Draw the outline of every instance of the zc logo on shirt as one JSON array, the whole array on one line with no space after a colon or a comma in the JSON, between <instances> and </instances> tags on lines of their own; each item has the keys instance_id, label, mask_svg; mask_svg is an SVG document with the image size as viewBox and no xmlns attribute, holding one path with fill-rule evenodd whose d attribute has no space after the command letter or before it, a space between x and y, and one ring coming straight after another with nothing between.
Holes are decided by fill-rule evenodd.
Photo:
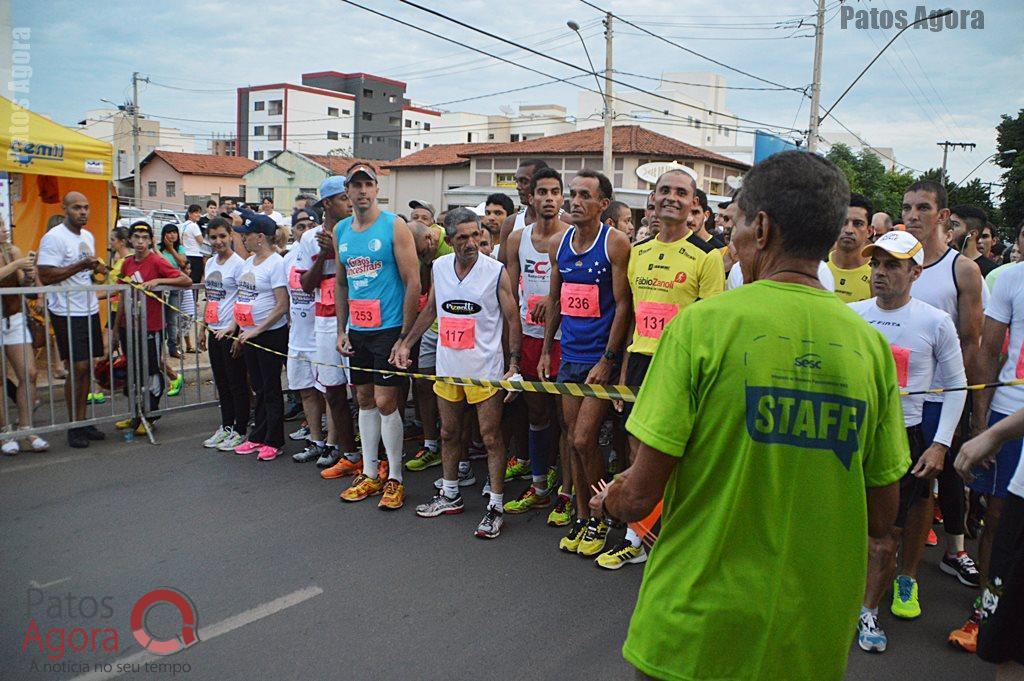
<instances>
[{"instance_id":1,"label":"zc logo on shirt","mask_svg":"<svg viewBox=\"0 0 1024 681\"><path fill-rule=\"evenodd\" d=\"M808 449L831 450L846 469L850 469L853 453L859 450L859 431L863 422L866 406L864 401L838 395L782 388L746 386L746 424L748 434L754 441L767 444L783 444Z\"/></svg>"}]
</instances>

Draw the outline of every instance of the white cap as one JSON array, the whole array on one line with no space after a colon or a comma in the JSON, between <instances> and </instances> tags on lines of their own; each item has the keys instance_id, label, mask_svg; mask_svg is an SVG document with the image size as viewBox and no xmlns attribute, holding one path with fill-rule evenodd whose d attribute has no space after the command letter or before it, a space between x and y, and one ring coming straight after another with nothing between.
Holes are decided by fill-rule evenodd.
<instances>
[{"instance_id":1,"label":"white cap","mask_svg":"<svg viewBox=\"0 0 1024 681\"><path fill-rule=\"evenodd\" d=\"M916 264L923 265L924 260L923 245L911 233L904 231L890 231L878 238L874 243L866 245L862 251L862 256L869 257L876 247L881 249L898 259L913 259Z\"/></svg>"}]
</instances>

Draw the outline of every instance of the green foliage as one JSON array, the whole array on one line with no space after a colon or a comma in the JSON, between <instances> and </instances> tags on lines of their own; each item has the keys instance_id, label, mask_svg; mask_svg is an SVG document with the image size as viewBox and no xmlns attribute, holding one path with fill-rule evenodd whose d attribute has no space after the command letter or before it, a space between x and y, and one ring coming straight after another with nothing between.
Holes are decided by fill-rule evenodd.
<instances>
[{"instance_id":1,"label":"green foliage","mask_svg":"<svg viewBox=\"0 0 1024 681\"><path fill-rule=\"evenodd\" d=\"M1004 184L1001 195L1003 203L1001 207L1006 231L1014 232L1024 220L1024 152L1024 133L1024 109L1020 109L1015 118L1003 114L1001 123L997 127L997 149L1000 155L994 160L997 164L1006 169L1002 176ZM1005 153L1016 149L1016 154Z\"/></svg>"}]
</instances>

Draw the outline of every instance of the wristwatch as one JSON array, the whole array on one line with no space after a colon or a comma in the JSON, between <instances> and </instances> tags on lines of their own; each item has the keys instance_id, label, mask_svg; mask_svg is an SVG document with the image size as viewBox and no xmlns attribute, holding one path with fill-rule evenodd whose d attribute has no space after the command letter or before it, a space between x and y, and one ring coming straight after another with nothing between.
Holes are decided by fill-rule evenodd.
<instances>
[{"instance_id":1,"label":"wristwatch","mask_svg":"<svg viewBox=\"0 0 1024 681\"><path fill-rule=\"evenodd\" d=\"M605 351L602 355L604 359L613 362L619 359L620 354L615 352L609 351Z\"/></svg>"}]
</instances>

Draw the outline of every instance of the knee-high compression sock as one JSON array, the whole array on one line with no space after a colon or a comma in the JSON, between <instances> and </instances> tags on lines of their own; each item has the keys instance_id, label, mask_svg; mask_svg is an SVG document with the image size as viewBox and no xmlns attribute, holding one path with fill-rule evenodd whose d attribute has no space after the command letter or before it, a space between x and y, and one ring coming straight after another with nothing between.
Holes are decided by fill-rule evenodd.
<instances>
[{"instance_id":1,"label":"knee-high compression sock","mask_svg":"<svg viewBox=\"0 0 1024 681\"><path fill-rule=\"evenodd\" d=\"M377 408L367 410L359 409L358 420L363 456L363 474L373 478L377 477L378 448L381 436L382 418Z\"/></svg>"},{"instance_id":2,"label":"knee-high compression sock","mask_svg":"<svg viewBox=\"0 0 1024 681\"><path fill-rule=\"evenodd\" d=\"M531 472L536 480L538 476L546 479L550 459L551 437L552 428L550 424L542 429L531 424L529 428L528 439L528 448L531 466Z\"/></svg>"},{"instance_id":3,"label":"knee-high compression sock","mask_svg":"<svg viewBox=\"0 0 1024 681\"><path fill-rule=\"evenodd\" d=\"M397 410L389 415L380 415L380 431L389 465L389 477L402 483L402 451L404 436L404 428L401 414Z\"/></svg>"}]
</instances>

